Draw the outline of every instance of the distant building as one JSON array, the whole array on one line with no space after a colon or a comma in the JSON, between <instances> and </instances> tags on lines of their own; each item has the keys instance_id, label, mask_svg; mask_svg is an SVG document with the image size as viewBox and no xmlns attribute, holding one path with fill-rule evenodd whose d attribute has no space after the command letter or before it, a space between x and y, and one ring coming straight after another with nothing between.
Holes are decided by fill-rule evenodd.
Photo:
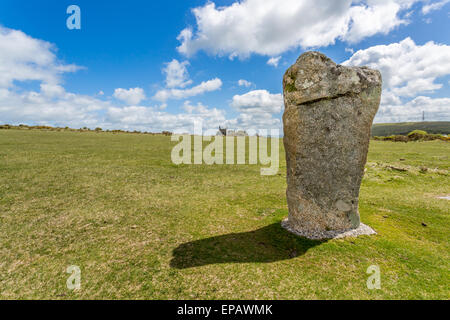
<instances>
[{"instance_id":1,"label":"distant building","mask_svg":"<svg viewBox=\"0 0 450 320\"><path fill-rule=\"evenodd\" d=\"M227 134L227 129L225 128L221 128L219 125L219 130L216 135L226 136Z\"/></svg>"},{"instance_id":2,"label":"distant building","mask_svg":"<svg viewBox=\"0 0 450 320\"><path fill-rule=\"evenodd\" d=\"M216 135L219 136L248 136L247 132L244 130L227 130L229 129L219 127L219 130Z\"/></svg>"}]
</instances>

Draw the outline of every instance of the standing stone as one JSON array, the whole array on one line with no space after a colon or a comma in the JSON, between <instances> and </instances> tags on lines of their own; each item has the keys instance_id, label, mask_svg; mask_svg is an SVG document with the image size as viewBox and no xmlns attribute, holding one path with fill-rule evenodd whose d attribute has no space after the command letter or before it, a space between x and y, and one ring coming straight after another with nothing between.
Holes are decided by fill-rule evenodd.
<instances>
[{"instance_id":1,"label":"standing stone","mask_svg":"<svg viewBox=\"0 0 450 320\"><path fill-rule=\"evenodd\" d=\"M380 102L382 83L380 72L366 67L348 67L336 64L326 56L318 52L306 52L286 71L283 80L285 112L283 116L284 130L284 141L287 165L287 199L289 210L288 219L283 222L284 227L298 234L311 238L331 238L353 229L368 228L360 225L358 206L359 192L367 156L372 123ZM366 229L359 233L375 233Z\"/></svg>"}]
</instances>

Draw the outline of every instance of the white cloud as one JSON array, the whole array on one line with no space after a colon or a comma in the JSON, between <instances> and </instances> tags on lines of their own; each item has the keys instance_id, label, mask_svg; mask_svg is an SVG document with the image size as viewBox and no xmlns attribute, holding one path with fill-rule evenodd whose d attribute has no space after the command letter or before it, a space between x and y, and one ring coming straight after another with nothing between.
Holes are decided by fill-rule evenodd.
<instances>
[{"instance_id":1,"label":"white cloud","mask_svg":"<svg viewBox=\"0 0 450 320\"><path fill-rule=\"evenodd\" d=\"M428 121L442 121L450 117L450 98L432 98L423 96L419 96L404 104L392 105L381 105L375 121L380 123L385 122L405 122L409 121L413 122L422 120L422 112L425 111L425 119Z\"/></svg>"},{"instance_id":2,"label":"white cloud","mask_svg":"<svg viewBox=\"0 0 450 320\"><path fill-rule=\"evenodd\" d=\"M55 54L55 47L50 43L31 37L20 31L0 27L0 123L18 123L64 125L69 125L74 127L87 126L98 123L98 111L107 107L108 103L88 96L69 93L60 85L62 73L73 72L81 68L71 64L65 64L58 60ZM40 91L27 91L20 88L23 81L40 81Z\"/></svg>"},{"instance_id":3,"label":"white cloud","mask_svg":"<svg viewBox=\"0 0 450 320\"><path fill-rule=\"evenodd\" d=\"M146 97L143 89L138 87L134 88L131 88L127 90L128 89L119 88L115 89L113 96L117 99L118 99L127 103L127 104L136 105L140 103L141 101L146 99Z\"/></svg>"},{"instance_id":4,"label":"white cloud","mask_svg":"<svg viewBox=\"0 0 450 320\"><path fill-rule=\"evenodd\" d=\"M237 118L229 120L227 123L230 127L246 129L252 128L253 129L260 129L281 128L281 122L279 118L274 116L274 114L278 114L282 111L283 105L283 99L282 94L272 94L265 90L254 90L242 95L236 95L234 96L230 105L238 111L240 112Z\"/></svg>"},{"instance_id":5,"label":"white cloud","mask_svg":"<svg viewBox=\"0 0 450 320\"><path fill-rule=\"evenodd\" d=\"M211 109L201 103L197 103L197 105L192 105L190 101L185 101L183 105L183 109L189 114L205 116L205 117L209 117L216 120L220 119L220 121L225 121L225 112L226 111L215 108Z\"/></svg>"},{"instance_id":6,"label":"white cloud","mask_svg":"<svg viewBox=\"0 0 450 320\"><path fill-rule=\"evenodd\" d=\"M61 97L65 96L66 93L64 88L62 86L58 85L42 83L40 86L41 90L42 93L46 96L51 98L52 97Z\"/></svg>"},{"instance_id":7,"label":"white cloud","mask_svg":"<svg viewBox=\"0 0 450 320\"><path fill-rule=\"evenodd\" d=\"M399 14L402 9L408 9L410 3L407 1L381 0L383 1L371 0L373 1L367 1L367 5L357 5L350 8L348 13L350 26L347 32L341 36L343 39L351 43L355 43L365 38L379 33L386 34L393 30L397 26L408 23L407 20L400 18Z\"/></svg>"},{"instance_id":8,"label":"white cloud","mask_svg":"<svg viewBox=\"0 0 450 320\"><path fill-rule=\"evenodd\" d=\"M275 101L271 104L263 101L256 102L256 98L252 106L245 106L242 99L233 99L232 106L234 106L239 113L236 118L227 120L226 124L228 128L245 130L252 129L278 129L282 132L282 127L281 118L279 114L283 106L276 102L277 98L271 98ZM250 102L250 98L248 102Z\"/></svg>"},{"instance_id":9,"label":"white cloud","mask_svg":"<svg viewBox=\"0 0 450 320\"><path fill-rule=\"evenodd\" d=\"M272 66L277 67L281 58L281 56L277 56L279 57L274 57L270 58L267 62L267 64Z\"/></svg>"},{"instance_id":10,"label":"white cloud","mask_svg":"<svg viewBox=\"0 0 450 320\"><path fill-rule=\"evenodd\" d=\"M182 108L188 113L191 114L196 112L199 113L203 113L207 112L207 107L205 107L202 103L198 103L196 106L191 104L191 102L189 101L185 101Z\"/></svg>"},{"instance_id":11,"label":"white cloud","mask_svg":"<svg viewBox=\"0 0 450 320\"><path fill-rule=\"evenodd\" d=\"M211 80L205 81L198 85L188 89L164 89L160 90L155 94L154 99L161 101L166 101L170 99L183 99L202 94L208 92L214 91L220 89L222 85L222 81L218 78L216 78Z\"/></svg>"},{"instance_id":12,"label":"white cloud","mask_svg":"<svg viewBox=\"0 0 450 320\"><path fill-rule=\"evenodd\" d=\"M241 79L238 81L238 85L241 86L247 87L247 88L251 86L252 84L251 82L243 79Z\"/></svg>"},{"instance_id":13,"label":"white cloud","mask_svg":"<svg viewBox=\"0 0 450 320\"><path fill-rule=\"evenodd\" d=\"M366 37L381 33L385 34L400 25L408 23L401 14L415 2L420 0L345 0L338 1L320 0L313 1L306 0L243 0L224 7L218 7L212 2L208 2L203 6L192 9L196 22L196 28L187 28L181 31L177 39L181 42L178 51L189 56L200 50L204 50L212 54L244 58L253 53L271 56L276 56L290 49L300 47L307 48L325 46L332 44L338 39L350 42L356 42Z\"/></svg>"},{"instance_id":14,"label":"white cloud","mask_svg":"<svg viewBox=\"0 0 450 320\"><path fill-rule=\"evenodd\" d=\"M361 66L366 65L380 70L383 77L383 83L384 89L400 97L407 96L411 97L424 92L431 92L441 88L443 85L435 82L437 78L450 74L450 45L438 44L431 41L423 45L416 45L412 39L408 37L398 43L394 43L387 45L374 46L364 50L359 50L348 60L343 63L343 65L352 65Z\"/></svg>"},{"instance_id":15,"label":"white cloud","mask_svg":"<svg viewBox=\"0 0 450 320\"><path fill-rule=\"evenodd\" d=\"M57 59L54 53L55 49L53 45L47 42L33 38L20 31L5 28L0 26L0 87L11 87L14 81L23 81L32 80L41 81L47 84L55 85L59 83L61 74L65 72L74 72L81 68L72 64L68 65L63 63Z\"/></svg>"},{"instance_id":16,"label":"white cloud","mask_svg":"<svg viewBox=\"0 0 450 320\"><path fill-rule=\"evenodd\" d=\"M220 89L222 85L222 81L218 78L205 81L196 86L184 89L186 86L192 84L192 80L189 79L189 75L186 66L190 64L188 61L180 62L174 58L171 62L167 63L163 71L166 75L166 88L157 91L153 98L159 101L164 102L170 99L185 99L190 97Z\"/></svg>"},{"instance_id":17,"label":"white cloud","mask_svg":"<svg viewBox=\"0 0 450 320\"><path fill-rule=\"evenodd\" d=\"M203 130L212 129L218 130L219 126L231 129L240 129L244 130L253 129L266 129L281 128L281 123L280 119L272 117L270 113L261 112L252 114L248 113L241 113L235 118L227 119L224 110L208 107L201 103L193 104L189 101L185 101L182 106L183 112L176 114L164 112L152 107L134 106L121 108L115 107L111 107L107 109L104 127L108 127L121 128L127 130L136 130L157 132L168 130L177 133L193 133L194 125L194 121L201 120L203 125Z\"/></svg>"},{"instance_id":18,"label":"white cloud","mask_svg":"<svg viewBox=\"0 0 450 320\"><path fill-rule=\"evenodd\" d=\"M21 93L8 89L0 89L0 123L7 123L16 124L20 123L48 125L69 126L75 128L85 127L83 126L93 127L99 124L101 118L97 112L108 108L110 103L87 96L64 92L56 88L41 86L41 92L30 91Z\"/></svg>"},{"instance_id":19,"label":"white cloud","mask_svg":"<svg viewBox=\"0 0 450 320\"><path fill-rule=\"evenodd\" d=\"M184 113L172 114L157 110L151 107L133 106L121 108L112 107L107 110L106 121L112 124L116 127L127 129L158 132L159 131L168 130L180 133L188 132L193 133L194 120L202 120L205 129L214 129L226 123L225 115L224 111L214 108L209 108L201 104L193 106L188 102L184 102L183 108L188 112Z\"/></svg>"},{"instance_id":20,"label":"white cloud","mask_svg":"<svg viewBox=\"0 0 450 320\"><path fill-rule=\"evenodd\" d=\"M60 63L53 52L53 45L30 37L19 31L2 28L0 36L0 70L4 71L0 75L0 123L39 125L68 126L74 128L86 127L93 128L135 130L156 132L166 130L181 132L192 132L194 120L202 118L205 128L217 128L222 125L245 129L250 127L265 128L274 123L279 127L280 119L273 119L270 113L274 109L266 100L271 101L275 95L262 95L259 102L254 97L253 108L260 107L260 112L249 114L244 112L233 119L226 119L224 110L208 107L200 103L194 105L187 100L182 107L184 112L173 114L163 111L167 106L166 102L154 107L145 106L117 106L112 102L89 96L67 92L61 84L60 76L64 72L76 71L77 67ZM222 81L216 78L189 89L166 89L164 94L169 98L179 99L219 89L222 85ZM125 89L119 88L114 91L114 97L132 105L139 104L145 97L144 90L140 88ZM28 90L20 86L24 80L37 80L40 84L40 91ZM183 86L188 80L184 74L180 77L171 76L168 85ZM239 108L245 109L250 102L245 103L245 98L237 99ZM95 96L102 96L104 92L100 91ZM246 112L254 111L247 108Z\"/></svg>"},{"instance_id":21,"label":"white cloud","mask_svg":"<svg viewBox=\"0 0 450 320\"><path fill-rule=\"evenodd\" d=\"M256 113L277 113L281 112L283 105L283 99L282 94L272 94L265 90L254 90L242 95L235 95L232 100L231 106L242 112L249 113L249 112Z\"/></svg>"},{"instance_id":22,"label":"white cloud","mask_svg":"<svg viewBox=\"0 0 450 320\"><path fill-rule=\"evenodd\" d=\"M247 130L250 129L268 129L266 130L274 129L278 129L282 132L281 120L275 117L269 113L257 113L253 114L249 113L242 113L235 118L236 119L227 120L226 125L228 128L233 129Z\"/></svg>"},{"instance_id":23,"label":"white cloud","mask_svg":"<svg viewBox=\"0 0 450 320\"><path fill-rule=\"evenodd\" d=\"M192 80L189 79L189 75L186 66L189 65L189 61L180 62L174 58L171 62L167 63L163 71L166 75L166 86L169 88L183 88L192 83Z\"/></svg>"},{"instance_id":24,"label":"white cloud","mask_svg":"<svg viewBox=\"0 0 450 320\"><path fill-rule=\"evenodd\" d=\"M431 101L443 104L447 100L433 99L426 97L417 97L418 94L431 93L443 87L443 84L437 82L437 79L450 74L450 45L438 44L431 41L422 45L416 45L412 39L406 38L398 43L394 43L387 45L381 45L358 51L348 60L342 64L345 65L368 66L380 70L383 78L383 92L381 106L377 121L382 117L386 119L391 119L398 118L402 113L405 122L413 114L415 106L419 103L426 102L423 107L427 113L439 112L433 108ZM404 102L407 98L414 99L408 102ZM439 117L435 114L435 118Z\"/></svg>"},{"instance_id":25,"label":"white cloud","mask_svg":"<svg viewBox=\"0 0 450 320\"><path fill-rule=\"evenodd\" d=\"M422 12L424 15L428 14L432 11L438 10L442 8L445 5L450 2L450 0L443 0L441 1L440 1L425 5L422 8Z\"/></svg>"}]
</instances>

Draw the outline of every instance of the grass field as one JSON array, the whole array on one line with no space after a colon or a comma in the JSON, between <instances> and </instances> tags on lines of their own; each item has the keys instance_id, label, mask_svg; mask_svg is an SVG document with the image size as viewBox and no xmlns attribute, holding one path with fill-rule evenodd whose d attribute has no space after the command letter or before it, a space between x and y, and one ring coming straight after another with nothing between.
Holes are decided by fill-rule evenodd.
<instances>
[{"instance_id":1,"label":"grass field","mask_svg":"<svg viewBox=\"0 0 450 320\"><path fill-rule=\"evenodd\" d=\"M450 195L450 143L441 141L401 143L371 141L367 171L361 188L360 203L361 220L378 231L378 235L329 241L312 241L294 236L280 227L280 222L287 214L284 152L281 151L279 175L261 177L258 165L173 165L170 160L170 152L175 143L170 142L170 137L135 134L52 132L33 130L0 130L0 299L38 299L257 299L411 299L450 299L450 202L436 197ZM66 289L66 267L77 264L81 269L81 290L73 291ZM381 290L370 290L366 288L367 267L378 264L381 271Z\"/></svg>"}]
</instances>

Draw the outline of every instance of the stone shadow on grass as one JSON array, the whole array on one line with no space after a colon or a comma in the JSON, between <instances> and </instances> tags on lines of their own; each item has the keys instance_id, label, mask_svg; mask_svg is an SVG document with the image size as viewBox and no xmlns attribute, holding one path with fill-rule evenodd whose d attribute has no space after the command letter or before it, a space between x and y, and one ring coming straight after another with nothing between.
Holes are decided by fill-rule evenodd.
<instances>
[{"instance_id":1,"label":"stone shadow on grass","mask_svg":"<svg viewBox=\"0 0 450 320\"><path fill-rule=\"evenodd\" d=\"M228 263L267 263L290 259L300 256L306 253L308 249L321 244L326 241L311 240L299 237L285 230L278 222L256 230L247 232L226 234L189 242L180 245L173 250L173 257L170 263L171 268L183 269L213 264Z\"/></svg>"}]
</instances>

